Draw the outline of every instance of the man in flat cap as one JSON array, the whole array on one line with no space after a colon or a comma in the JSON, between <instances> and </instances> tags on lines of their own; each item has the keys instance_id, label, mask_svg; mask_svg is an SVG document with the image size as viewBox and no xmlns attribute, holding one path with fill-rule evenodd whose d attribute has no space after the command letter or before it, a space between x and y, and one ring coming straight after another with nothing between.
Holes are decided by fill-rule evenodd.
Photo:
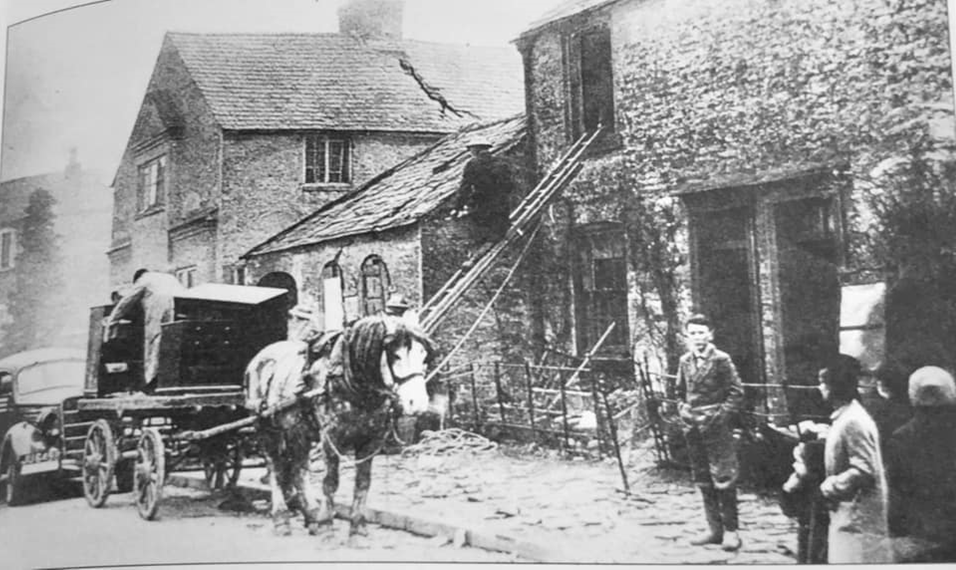
<instances>
[{"instance_id":1,"label":"man in flat cap","mask_svg":"<svg viewBox=\"0 0 956 570\"><path fill-rule=\"evenodd\" d=\"M510 201L515 189L512 175L506 163L491 153L492 144L486 139L481 137L473 137L466 145L472 156L464 169L460 188L454 208L453 215L469 215L473 225L473 235L478 243L489 242L493 243L503 238L509 227Z\"/></svg>"},{"instance_id":2,"label":"man in flat cap","mask_svg":"<svg viewBox=\"0 0 956 570\"><path fill-rule=\"evenodd\" d=\"M915 371L909 378L909 397L914 413L913 418L894 433L888 444L886 465L890 492L889 513L889 529L894 542L896 562L956 562L956 386L952 375L946 370L933 366L926 366Z\"/></svg>"}]
</instances>

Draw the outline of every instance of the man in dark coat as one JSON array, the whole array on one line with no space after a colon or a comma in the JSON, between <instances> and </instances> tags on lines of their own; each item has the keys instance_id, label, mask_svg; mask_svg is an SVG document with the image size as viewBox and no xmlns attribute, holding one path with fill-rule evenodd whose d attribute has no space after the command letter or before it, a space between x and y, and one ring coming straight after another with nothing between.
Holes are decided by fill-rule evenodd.
<instances>
[{"instance_id":1,"label":"man in dark coat","mask_svg":"<svg viewBox=\"0 0 956 570\"><path fill-rule=\"evenodd\" d=\"M736 486L739 471L736 450L730 422L742 406L743 388L734 364L729 355L715 348L711 323L704 315L697 314L688 319L685 328L690 350L680 358L677 385L677 395L680 400L679 412L688 446L694 479L702 493L709 531L690 542L695 545L720 544L725 551L734 551L742 547L738 532L738 512Z\"/></svg>"},{"instance_id":2,"label":"man in dark coat","mask_svg":"<svg viewBox=\"0 0 956 570\"><path fill-rule=\"evenodd\" d=\"M913 418L894 433L887 447L887 471L890 494L889 509L889 530L894 539L896 562L956 562L956 385L951 374L941 368L929 366L915 371L909 378L909 396L914 412Z\"/></svg>"},{"instance_id":3,"label":"man in dark coat","mask_svg":"<svg viewBox=\"0 0 956 570\"><path fill-rule=\"evenodd\" d=\"M467 214L472 220L474 236L478 242L495 242L503 238L509 227L510 201L515 189L512 175L506 163L490 152L491 144L486 139L474 138L467 144L472 157L465 166L459 191L453 214L460 216Z\"/></svg>"}]
</instances>

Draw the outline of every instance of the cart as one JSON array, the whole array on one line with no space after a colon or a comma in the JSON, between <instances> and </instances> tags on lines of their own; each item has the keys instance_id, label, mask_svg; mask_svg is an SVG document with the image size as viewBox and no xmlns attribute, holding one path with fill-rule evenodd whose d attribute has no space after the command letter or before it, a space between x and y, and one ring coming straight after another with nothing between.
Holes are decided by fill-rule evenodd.
<instances>
[{"instance_id":1,"label":"cart","mask_svg":"<svg viewBox=\"0 0 956 570\"><path fill-rule=\"evenodd\" d=\"M67 453L80 460L84 495L94 509L103 506L112 491L114 478L117 492L133 492L134 502L142 519L155 519L165 480L172 471L203 467L209 487L218 488L235 485L245 458L255 452L254 427L245 405L244 367L263 347L286 338L288 301L285 289L215 284L205 284L188 290L174 299L175 319L163 325L156 388L149 394L140 393L143 383L142 323L135 318L121 324L110 336L104 325L113 306L93 307L91 313L84 395L77 403L77 425L71 426L73 434L85 428L85 436L77 435L68 438Z\"/></svg>"}]
</instances>

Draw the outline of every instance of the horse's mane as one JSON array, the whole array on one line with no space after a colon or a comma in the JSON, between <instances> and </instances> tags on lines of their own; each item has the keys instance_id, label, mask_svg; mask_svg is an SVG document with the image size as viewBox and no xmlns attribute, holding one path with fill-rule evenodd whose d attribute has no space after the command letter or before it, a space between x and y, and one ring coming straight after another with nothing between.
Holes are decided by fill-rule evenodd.
<instances>
[{"instance_id":1,"label":"horse's mane","mask_svg":"<svg viewBox=\"0 0 956 570\"><path fill-rule=\"evenodd\" d=\"M348 372L343 379L349 390L358 393L366 393L384 388L385 384L381 374L380 362L383 351L401 347L409 348L414 340L421 343L429 353L429 361L434 353L434 345L425 332L399 319L383 316L369 316L359 320L346 330L341 341L345 343L346 350L342 351L346 361L342 363ZM387 352L386 357L391 358L391 352Z\"/></svg>"}]
</instances>

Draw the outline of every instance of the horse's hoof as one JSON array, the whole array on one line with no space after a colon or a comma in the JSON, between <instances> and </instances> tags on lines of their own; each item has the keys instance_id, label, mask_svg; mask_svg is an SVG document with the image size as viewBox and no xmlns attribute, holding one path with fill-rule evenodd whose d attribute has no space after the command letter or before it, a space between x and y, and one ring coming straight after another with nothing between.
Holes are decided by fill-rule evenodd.
<instances>
[{"instance_id":1,"label":"horse's hoof","mask_svg":"<svg viewBox=\"0 0 956 570\"><path fill-rule=\"evenodd\" d=\"M369 533L367 526L364 524L352 524L350 528L349 534L350 538L355 536L362 537L368 537Z\"/></svg>"},{"instance_id":2,"label":"horse's hoof","mask_svg":"<svg viewBox=\"0 0 956 570\"><path fill-rule=\"evenodd\" d=\"M277 536L292 536L292 529L290 523L285 523L283 524L276 524L273 529L274 534Z\"/></svg>"},{"instance_id":3,"label":"horse's hoof","mask_svg":"<svg viewBox=\"0 0 956 570\"><path fill-rule=\"evenodd\" d=\"M321 527L318 522L312 522L307 525L307 529L310 536L316 536L320 534Z\"/></svg>"}]
</instances>

